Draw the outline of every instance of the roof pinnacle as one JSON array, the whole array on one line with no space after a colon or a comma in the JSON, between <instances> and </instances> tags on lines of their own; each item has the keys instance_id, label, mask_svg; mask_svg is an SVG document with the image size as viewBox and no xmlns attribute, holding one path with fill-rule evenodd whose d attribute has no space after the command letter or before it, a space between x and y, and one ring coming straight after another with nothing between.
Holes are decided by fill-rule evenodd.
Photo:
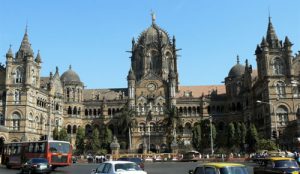
<instances>
[{"instance_id":1,"label":"roof pinnacle","mask_svg":"<svg viewBox=\"0 0 300 174\"><path fill-rule=\"evenodd\" d=\"M237 56L237 64L239 64L240 63L239 56L238 54Z\"/></svg>"},{"instance_id":2,"label":"roof pinnacle","mask_svg":"<svg viewBox=\"0 0 300 174\"><path fill-rule=\"evenodd\" d=\"M151 10L152 23L152 25L155 24L156 16L154 12L152 11Z\"/></svg>"}]
</instances>

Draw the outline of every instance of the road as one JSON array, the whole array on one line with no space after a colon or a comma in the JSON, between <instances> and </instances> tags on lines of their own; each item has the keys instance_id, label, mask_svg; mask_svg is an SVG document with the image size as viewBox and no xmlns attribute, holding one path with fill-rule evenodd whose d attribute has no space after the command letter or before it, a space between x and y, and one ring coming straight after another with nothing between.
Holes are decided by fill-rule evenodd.
<instances>
[{"instance_id":1,"label":"road","mask_svg":"<svg viewBox=\"0 0 300 174\"><path fill-rule=\"evenodd\" d=\"M200 163L194 162L153 162L155 163L150 162L145 164L145 170L146 170L148 174L188 174L189 169L193 169ZM97 164L79 163L77 164L73 164L72 166L61 168L57 168L56 171L55 171L50 174L90 174L92 169L96 168ZM20 174L19 170L13 169L6 169L5 166L0 166L0 174ZM253 173L252 170L252 165L254 164L248 163L250 164L245 164L249 166L249 168L250 174Z\"/></svg>"}]
</instances>

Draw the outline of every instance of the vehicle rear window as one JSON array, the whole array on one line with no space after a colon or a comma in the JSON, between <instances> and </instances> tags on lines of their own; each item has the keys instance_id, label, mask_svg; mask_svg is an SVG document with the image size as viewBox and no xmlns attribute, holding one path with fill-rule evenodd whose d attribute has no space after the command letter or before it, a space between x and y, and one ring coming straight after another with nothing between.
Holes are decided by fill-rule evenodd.
<instances>
[{"instance_id":1,"label":"vehicle rear window","mask_svg":"<svg viewBox=\"0 0 300 174\"><path fill-rule=\"evenodd\" d=\"M48 163L47 159L41 158L34 158L30 161L32 161L32 163Z\"/></svg>"},{"instance_id":2,"label":"vehicle rear window","mask_svg":"<svg viewBox=\"0 0 300 174\"><path fill-rule=\"evenodd\" d=\"M248 174L247 168L245 167L227 167L223 168L220 168L220 174Z\"/></svg>"},{"instance_id":3,"label":"vehicle rear window","mask_svg":"<svg viewBox=\"0 0 300 174\"><path fill-rule=\"evenodd\" d=\"M137 171L142 170L137 164L133 163L122 163L120 164L115 164L115 171Z\"/></svg>"},{"instance_id":4,"label":"vehicle rear window","mask_svg":"<svg viewBox=\"0 0 300 174\"><path fill-rule=\"evenodd\" d=\"M297 168L299 167L296 161L292 160L278 160L280 161L275 161L275 166L273 167L278 168Z\"/></svg>"}]
</instances>

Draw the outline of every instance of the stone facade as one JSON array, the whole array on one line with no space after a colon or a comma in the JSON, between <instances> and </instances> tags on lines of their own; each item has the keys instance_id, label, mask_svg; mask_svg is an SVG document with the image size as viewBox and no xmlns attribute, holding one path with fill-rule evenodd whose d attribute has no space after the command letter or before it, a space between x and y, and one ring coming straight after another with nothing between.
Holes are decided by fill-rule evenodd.
<instances>
[{"instance_id":1,"label":"stone facade","mask_svg":"<svg viewBox=\"0 0 300 174\"><path fill-rule=\"evenodd\" d=\"M95 127L100 129L107 125L120 142L127 141L125 136L117 126L121 111L126 105L136 113L137 126L132 129L132 150L138 151L147 146L153 151L165 149L167 145L166 127L164 125L164 121L168 116L165 109L176 107L182 124L176 128L176 134L185 146L191 144L192 128L196 122L212 117L217 129L222 130L230 121L239 122L254 123L261 135L268 139L272 138L272 132L276 131L279 137L279 141L282 147L293 148L300 133L298 128L299 122L297 118L300 102L299 97L300 55L292 55L291 49L292 45L287 36L283 44L277 37L270 19L268 26L267 35L257 47L256 52L257 70L253 70L246 59L245 65L240 64L239 56L236 64L231 68L225 80L225 85L195 86L179 86L179 76L177 66L177 52L175 35L171 39L166 31L162 29L156 24L155 17L152 15L152 23L136 40L132 38L131 65L127 78L128 84L127 88L109 89L84 89L84 85L77 73L70 68L60 76L58 68L54 74L50 73L49 77L40 77L41 63L41 56L39 51L35 57L26 30L19 50L14 55L10 47L6 55L6 65L0 65L0 106L1 125L6 127L5 131L1 129L0 136L6 141L38 140L43 134L51 137L51 133L55 127L61 128L65 126L73 144L75 140L75 135L79 126L85 128L86 133L90 134ZM153 118L146 120L150 113ZM257 100L263 101L258 104Z\"/></svg>"}]
</instances>

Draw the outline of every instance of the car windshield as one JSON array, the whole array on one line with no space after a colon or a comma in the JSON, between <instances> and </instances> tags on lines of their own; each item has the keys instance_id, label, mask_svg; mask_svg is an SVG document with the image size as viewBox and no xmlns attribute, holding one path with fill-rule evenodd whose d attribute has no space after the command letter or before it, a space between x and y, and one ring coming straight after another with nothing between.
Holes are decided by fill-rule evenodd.
<instances>
[{"instance_id":1,"label":"car windshield","mask_svg":"<svg viewBox=\"0 0 300 174\"><path fill-rule=\"evenodd\" d=\"M70 144L61 142L52 142L48 143L50 144L50 152L55 153L69 153L70 149Z\"/></svg>"},{"instance_id":2,"label":"car windshield","mask_svg":"<svg viewBox=\"0 0 300 174\"><path fill-rule=\"evenodd\" d=\"M273 167L278 168L297 168L299 167L296 161L292 160L278 160L280 161L275 161L275 166Z\"/></svg>"},{"instance_id":3,"label":"car windshield","mask_svg":"<svg viewBox=\"0 0 300 174\"><path fill-rule=\"evenodd\" d=\"M141 163L143 161L139 158L120 158L117 160L124 161L129 161L137 163Z\"/></svg>"},{"instance_id":4,"label":"car windshield","mask_svg":"<svg viewBox=\"0 0 300 174\"><path fill-rule=\"evenodd\" d=\"M220 174L248 174L248 171L246 167L242 167L238 166L239 167L230 167L220 168Z\"/></svg>"},{"instance_id":5,"label":"car windshield","mask_svg":"<svg viewBox=\"0 0 300 174\"><path fill-rule=\"evenodd\" d=\"M137 164L133 163L118 163L120 164L115 164L115 170L116 172L125 171L138 171L142 170Z\"/></svg>"},{"instance_id":6,"label":"car windshield","mask_svg":"<svg viewBox=\"0 0 300 174\"><path fill-rule=\"evenodd\" d=\"M32 163L48 163L47 159L41 158L34 158L30 161L32 161Z\"/></svg>"}]
</instances>

